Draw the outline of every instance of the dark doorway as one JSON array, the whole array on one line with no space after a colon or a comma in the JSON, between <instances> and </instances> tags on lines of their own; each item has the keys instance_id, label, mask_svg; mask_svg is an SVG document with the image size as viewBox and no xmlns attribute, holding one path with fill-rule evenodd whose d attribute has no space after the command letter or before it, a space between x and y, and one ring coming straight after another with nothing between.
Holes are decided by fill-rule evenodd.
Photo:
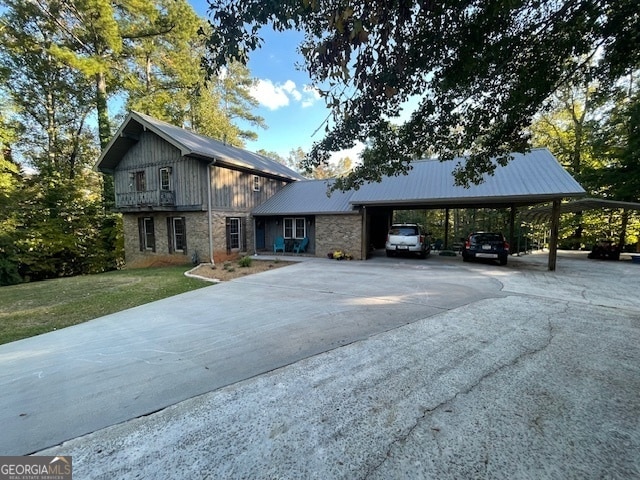
<instances>
[{"instance_id":1,"label":"dark doorway","mask_svg":"<svg viewBox=\"0 0 640 480\"><path fill-rule=\"evenodd\" d=\"M265 221L262 219L257 219L255 224L256 226L256 249L265 249Z\"/></svg>"}]
</instances>

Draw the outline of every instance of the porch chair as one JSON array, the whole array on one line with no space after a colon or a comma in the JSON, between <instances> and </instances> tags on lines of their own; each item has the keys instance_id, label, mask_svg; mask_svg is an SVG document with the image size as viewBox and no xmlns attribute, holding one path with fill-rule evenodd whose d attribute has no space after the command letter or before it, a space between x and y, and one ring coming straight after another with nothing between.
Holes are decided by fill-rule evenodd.
<instances>
[{"instance_id":1,"label":"porch chair","mask_svg":"<svg viewBox=\"0 0 640 480\"><path fill-rule=\"evenodd\" d=\"M309 239L306 237L304 237L301 242L296 244L293 249L294 253L302 253L306 252L307 246L308 248Z\"/></svg>"},{"instance_id":2,"label":"porch chair","mask_svg":"<svg viewBox=\"0 0 640 480\"><path fill-rule=\"evenodd\" d=\"M274 249L274 253L276 253L279 251L285 252L285 242L284 238L280 236L275 239L275 242L273 247Z\"/></svg>"}]
</instances>

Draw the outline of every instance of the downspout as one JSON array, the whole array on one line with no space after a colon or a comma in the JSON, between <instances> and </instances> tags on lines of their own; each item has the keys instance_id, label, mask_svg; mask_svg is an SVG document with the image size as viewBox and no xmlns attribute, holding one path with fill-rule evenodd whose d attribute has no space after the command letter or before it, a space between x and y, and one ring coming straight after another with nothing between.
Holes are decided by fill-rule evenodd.
<instances>
[{"instance_id":1,"label":"downspout","mask_svg":"<svg viewBox=\"0 0 640 480\"><path fill-rule=\"evenodd\" d=\"M207 166L207 172L208 176L207 183L208 189L207 187L208 221L209 247L209 252L210 262L213 269L215 266L213 240L212 210L212 189L211 185L212 181L212 168L216 162L214 158Z\"/></svg>"}]
</instances>

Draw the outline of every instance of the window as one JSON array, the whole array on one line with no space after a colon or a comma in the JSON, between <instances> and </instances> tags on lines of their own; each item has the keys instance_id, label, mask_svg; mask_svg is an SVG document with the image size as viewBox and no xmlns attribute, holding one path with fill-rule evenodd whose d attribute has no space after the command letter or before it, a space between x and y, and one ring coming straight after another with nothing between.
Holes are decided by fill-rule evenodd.
<instances>
[{"instance_id":1,"label":"window","mask_svg":"<svg viewBox=\"0 0 640 480\"><path fill-rule=\"evenodd\" d=\"M146 191L146 187L145 172L143 171L139 171L132 174L131 186L135 187L134 190L140 192Z\"/></svg>"},{"instance_id":2,"label":"window","mask_svg":"<svg viewBox=\"0 0 640 480\"><path fill-rule=\"evenodd\" d=\"M170 167L160 168L160 189L163 191L170 191L171 189L171 169Z\"/></svg>"},{"instance_id":3,"label":"window","mask_svg":"<svg viewBox=\"0 0 640 480\"><path fill-rule=\"evenodd\" d=\"M284 238L290 238L301 239L306 237L306 223L305 218L284 218Z\"/></svg>"},{"instance_id":4,"label":"window","mask_svg":"<svg viewBox=\"0 0 640 480\"><path fill-rule=\"evenodd\" d=\"M167 217L168 229L167 227L169 249L169 253L178 252L186 253L187 246L186 231L186 221L184 217Z\"/></svg>"},{"instance_id":5,"label":"window","mask_svg":"<svg viewBox=\"0 0 640 480\"><path fill-rule=\"evenodd\" d=\"M150 250L155 252L155 243L154 220L152 217L146 217L142 218L139 218L139 231L140 249L141 251Z\"/></svg>"},{"instance_id":6,"label":"window","mask_svg":"<svg viewBox=\"0 0 640 480\"><path fill-rule=\"evenodd\" d=\"M228 247L231 249L240 249L240 236L241 232L240 223L240 218L229 218L227 223L228 227Z\"/></svg>"},{"instance_id":7,"label":"window","mask_svg":"<svg viewBox=\"0 0 640 480\"><path fill-rule=\"evenodd\" d=\"M254 175L253 178L253 191L258 192L260 191L260 177L256 175Z\"/></svg>"}]
</instances>

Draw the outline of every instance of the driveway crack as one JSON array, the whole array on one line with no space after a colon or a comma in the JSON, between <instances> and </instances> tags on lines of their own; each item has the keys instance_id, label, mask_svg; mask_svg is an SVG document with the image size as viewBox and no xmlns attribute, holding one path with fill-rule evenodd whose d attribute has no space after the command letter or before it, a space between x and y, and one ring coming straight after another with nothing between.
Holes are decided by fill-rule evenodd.
<instances>
[{"instance_id":1,"label":"driveway crack","mask_svg":"<svg viewBox=\"0 0 640 480\"><path fill-rule=\"evenodd\" d=\"M412 425L391 442L379 461L375 464L371 466L362 478L366 480L376 473L389 459L393 457L393 451L397 445L401 445L405 443L430 415L453 402L461 395L466 395L472 392L486 380L505 370L513 367L523 360L536 355L549 347L553 340L555 335L555 329L552 319L552 315L548 315L546 320L547 322L547 334L543 342L538 347L526 349L508 362L497 366L478 378L475 382L464 389L457 392L452 396L448 398L431 408L423 408L422 414L417 417ZM569 304L564 301L564 309L558 314L561 316L567 312L569 308ZM485 462L485 467L489 464L488 453ZM434 438L439 431L432 431ZM440 447L438 442L439 450L442 451Z\"/></svg>"}]
</instances>

